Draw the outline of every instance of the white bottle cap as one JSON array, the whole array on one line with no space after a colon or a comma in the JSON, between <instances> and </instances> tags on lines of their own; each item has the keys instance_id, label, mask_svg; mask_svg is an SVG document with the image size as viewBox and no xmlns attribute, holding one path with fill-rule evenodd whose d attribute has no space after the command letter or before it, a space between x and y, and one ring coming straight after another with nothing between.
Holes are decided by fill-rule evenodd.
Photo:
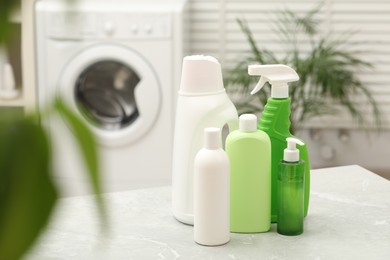
<instances>
[{"instance_id":1,"label":"white bottle cap","mask_svg":"<svg viewBox=\"0 0 390 260\"><path fill-rule=\"evenodd\" d=\"M257 119L256 115L252 114L242 114L239 118L239 127L240 131L245 132L253 132L257 131Z\"/></svg>"},{"instance_id":2,"label":"white bottle cap","mask_svg":"<svg viewBox=\"0 0 390 260\"><path fill-rule=\"evenodd\" d=\"M205 94L216 93L224 91L224 88L222 75L221 66L217 59L210 56L196 55L184 57L183 61L181 81L179 93L182 94Z\"/></svg>"},{"instance_id":3,"label":"white bottle cap","mask_svg":"<svg viewBox=\"0 0 390 260\"><path fill-rule=\"evenodd\" d=\"M283 160L289 162L298 162L300 159L300 153L298 149L296 148L296 144L303 146L304 144L303 142L298 139L290 137L288 138L286 138L287 143L287 147L288 148L284 149L284 155Z\"/></svg>"},{"instance_id":4,"label":"white bottle cap","mask_svg":"<svg viewBox=\"0 0 390 260\"><path fill-rule=\"evenodd\" d=\"M205 128L204 131L204 148L209 149L217 149L222 148L222 143L221 132L220 128L211 127L209 128Z\"/></svg>"}]
</instances>

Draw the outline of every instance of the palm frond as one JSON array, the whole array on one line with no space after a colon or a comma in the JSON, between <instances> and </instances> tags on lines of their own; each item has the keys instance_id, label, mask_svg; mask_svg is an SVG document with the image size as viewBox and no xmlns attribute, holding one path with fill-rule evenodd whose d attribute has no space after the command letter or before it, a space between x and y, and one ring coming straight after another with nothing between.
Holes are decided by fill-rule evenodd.
<instances>
[{"instance_id":1,"label":"palm frond","mask_svg":"<svg viewBox=\"0 0 390 260\"><path fill-rule=\"evenodd\" d=\"M265 60L264 61L263 56L260 50L258 49L251 30L250 29L248 24L245 20L237 19L237 21L241 29L244 33L250 46L251 50L251 51L254 55L256 60L260 63L264 64Z\"/></svg>"}]
</instances>

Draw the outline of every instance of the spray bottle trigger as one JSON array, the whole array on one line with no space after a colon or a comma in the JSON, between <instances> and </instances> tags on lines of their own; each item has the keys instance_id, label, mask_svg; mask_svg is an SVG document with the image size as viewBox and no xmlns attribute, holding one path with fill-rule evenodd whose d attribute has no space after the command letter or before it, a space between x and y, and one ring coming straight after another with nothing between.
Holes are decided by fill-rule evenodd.
<instances>
[{"instance_id":1,"label":"spray bottle trigger","mask_svg":"<svg viewBox=\"0 0 390 260\"><path fill-rule=\"evenodd\" d=\"M268 80L266 77L262 76L261 76L257 84L253 90L252 90L250 94L252 95L256 93L262 89L262 88Z\"/></svg>"}]
</instances>

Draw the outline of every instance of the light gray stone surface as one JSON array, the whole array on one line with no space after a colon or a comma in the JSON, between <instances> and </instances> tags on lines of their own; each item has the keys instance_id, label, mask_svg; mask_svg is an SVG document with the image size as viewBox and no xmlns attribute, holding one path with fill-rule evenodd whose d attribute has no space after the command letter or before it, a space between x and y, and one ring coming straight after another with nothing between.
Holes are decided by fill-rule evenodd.
<instances>
[{"instance_id":1,"label":"light gray stone surface","mask_svg":"<svg viewBox=\"0 0 390 260\"><path fill-rule=\"evenodd\" d=\"M272 225L270 232L259 234L231 234L231 240L228 244L217 247L204 247L193 242L193 227L179 223L172 216L170 210L170 187L166 187L113 193L104 195L110 214L110 234L105 236L100 233L98 216L92 196L74 197L61 200L49 227L36 246L27 256L27 260L83 259L224 259L390 259L390 182L358 166L341 167L315 170L311 173L312 182L309 215L305 220L305 229L302 235L294 237L282 236L276 233L276 225Z\"/></svg>"}]
</instances>

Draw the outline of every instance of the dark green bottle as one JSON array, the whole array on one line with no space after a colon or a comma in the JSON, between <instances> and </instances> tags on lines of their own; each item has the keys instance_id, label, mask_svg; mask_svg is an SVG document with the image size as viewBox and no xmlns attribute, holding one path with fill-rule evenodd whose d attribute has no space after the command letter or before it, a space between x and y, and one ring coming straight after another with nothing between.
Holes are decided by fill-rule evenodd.
<instances>
[{"instance_id":1,"label":"dark green bottle","mask_svg":"<svg viewBox=\"0 0 390 260\"><path fill-rule=\"evenodd\" d=\"M279 166L279 171L277 184L278 186L278 215L277 232L282 235L295 236L303 233L304 225L304 214L305 170L305 162L299 159L299 150L295 148L296 144L304 145L300 140L293 138L287 138L288 147L284 151L284 157Z\"/></svg>"}]
</instances>

